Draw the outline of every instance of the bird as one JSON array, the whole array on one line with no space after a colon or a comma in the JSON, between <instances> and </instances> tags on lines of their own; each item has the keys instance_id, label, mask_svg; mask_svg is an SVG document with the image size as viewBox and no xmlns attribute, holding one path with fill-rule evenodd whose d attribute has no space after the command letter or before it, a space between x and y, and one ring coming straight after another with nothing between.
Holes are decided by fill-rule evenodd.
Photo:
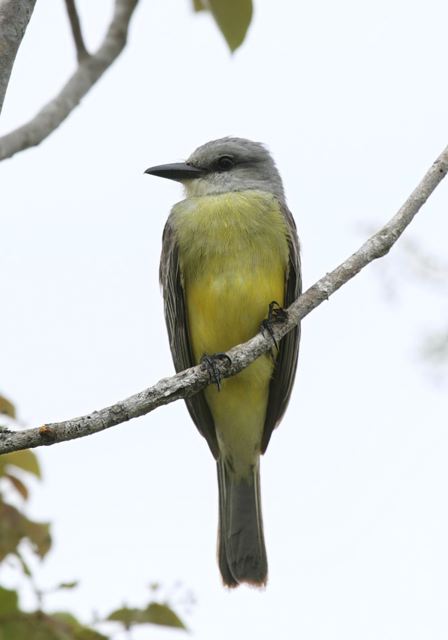
<instances>
[{"instance_id":1,"label":"bird","mask_svg":"<svg viewBox=\"0 0 448 640\"><path fill-rule=\"evenodd\" d=\"M288 404L296 373L300 336L300 325L287 333L271 352L261 356L235 376L220 380L216 359L227 358L226 353L230 348L251 338L262 328L272 334L272 325L286 317L285 308L301 295L300 247L295 222L287 206L281 177L267 148L261 143L238 137L227 137L210 141L197 148L186 161L149 167L144 173L180 182L184 186L185 198L173 206L163 231L160 276L166 322L173 361L177 372L201 363L208 368L213 384L185 401L189 412L199 431L206 440L217 465L219 501L218 562L224 586L232 588L244 583L256 587L267 586L268 566L262 519L260 488L260 455L265 453L273 431L282 418Z\"/></svg>"}]
</instances>

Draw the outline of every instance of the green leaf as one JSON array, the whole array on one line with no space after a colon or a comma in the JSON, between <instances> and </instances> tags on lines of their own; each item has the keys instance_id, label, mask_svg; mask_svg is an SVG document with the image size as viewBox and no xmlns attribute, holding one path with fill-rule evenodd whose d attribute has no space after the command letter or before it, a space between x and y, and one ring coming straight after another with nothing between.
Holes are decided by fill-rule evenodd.
<instances>
[{"instance_id":1,"label":"green leaf","mask_svg":"<svg viewBox=\"0 0 448 640\"><path fill-rule=\"evenodd\" d=\"M193 0L193 10L196 12L202 11L206 9L206 5L205 7L203 1L199 0Z\"/></svg>"},{"instance_id":2,"label":"green leaf","mask_svg":"<svg viewBox=\"0 0 448 640\"><path fill-rule=\"evenodd\" d=\"M77 587L79 583L79 581L72 581L68 582L62 582L54 588L55 591L59 590L63 590L72 589Z\"/></svg>"},{"instance_id":3,"label":"green leaf","mask_svg":"<svg viewBox=\"0 0 448 640\"><path fill-rule=\"evenodd\" d=\"M0 395L0 414L3 414L8 416L12 418L16 418L16 411L15 407L8 399L3 396Z\"/></svg>"},{"instance_id":4,"label":"green leaf","mask_svg":"<svg viewBox=\"0 0 448 640\"><path fill-rule=\"evenodd\" d=\"M18 595L16 591L10 590L0 587L0 620L1 617L18 611ZM0 629L0 639L1 637L1 627Z\"/></svg>"},{"instance_id":5,"label":"green leaf","mask_svg":"<svg viewBox=\"0 0 448 640\"><path fill-rule=\"evenodd\" d=\"M24 518L25 524L24 534L31 544L35 553L39 555L41 559L46 555L51 547L52 542L50 532L50 523L38 523Z\"/></svg>"},{"instance_id":6,"label":"green leaf","mask_svg":"<svg viewBox=\"0 0 448 640\"><path fill-rule=\"evenodd\" d=\"M64 611L54 612L50 615L54 620L58 620L74 627L78 627L82 626L72 613Z\"/></svg>"},{"instance_id":7,"label":"green leaf","mask_svg":"<svg viewBox=\"0 0 448 640\"><path fill-rule=\"evenodd\" d=\"M96 640L107 640L107 637L90 628L83 625L69 612L56 612L47 617L55 623L63 624L70 629L71 636L68 636L71 640Z\"/></svg>"},{"instance_id":8,"label":"green leaf","mask_svg":"<svg viewBox=\"0 0 448 640\"><path fill-rule=\"evenodd\" d=\"M0 456L0 475L3 475L6 466L14 466L34 475L39 478L41 478L41 473L38 461L36 455L31 450L27 449L27 450L4 454Z\"/></svg>"},{"instance_id":9,"label":"green leaf","mask_svg":"<svg viewBox=\"0 0 448 640\"><path fill-rule=\"evenodd\" d=\"M231 51L235 51L244 41L248 28L251 22L253 10L252 5L252 0L206 0L205 5L211 12Z\"/></svg>"},{"instance_id":10,"label":"green leaf","mask_svg":"<svg viewBox=\"0 0 448 640\"><path fill-rule=\"evenodd\" d=\"M70 614L61 613L50 615L40 612L28 613L17 611L13 617L9 615L2 620L2 616L0 616L0 640L108 640L105 636L89 628L82 625Z\"/></svg>"},{"instance_id":11,"label":"green leaf","mask_svg":"<svg viewBox=\"0 0 448 640\"><path fill-rule=\"evenodd\" d=\"M145 611L147 617L147 621L154 624L178 628L186 629L185 625L171 608L164 604L152 603L148 605Z\"/></svg>"},{"instance_id":12,"label":"green leaf","mask_svg":"<svg viewBox=\"0 0 448 640\"><path fill-rule=\"evenodd\" d=\"M177 628L186 630L186 626L172 609L168 606L164 604L154 603L150 603L145 609L141 609L124 607L113 612L106 618L109 621L121 622L127 628L137 624L153 624Z\"/></svg>"},{"instance_id":13,"label":"green leaf","mask_svg":"<svg viewBox=\"0 0 448 640\"><path fill-rule=\"evenodd\" d=\"M37 553L41 558L45 556L51 545L51 539L49 531L49 524L34 522L28 519L14 507L4 502L0 498L0 561L4 559L9 553L17 553L17 547L23 539L28 540L31 544L35 553Z\"/></svg>"},{"instance_id":14,"label":"green leaf","mask_svg":"<svg viewBox=\"0 0 448 640\"><path fill-rule=\"evenodd\" d=\"M26 486L20 479L13 475L11 474L7 473L3 476L8 480L24 499L25 500L27 500L29 494L28 490Z\"/></svg>"},{"instance_id":15,"label":"green leaf","mask_svg":"<svg viewBox=\"0 0 448 640\"><path fill-rule=\"evenodd\" d=\"M112 612L106 619L108 621L120 622L127 628L131 627L134 624L138 624L142 623L141 615L143 611L135 608L123 607Z\"/></svg>"}]
</instances>

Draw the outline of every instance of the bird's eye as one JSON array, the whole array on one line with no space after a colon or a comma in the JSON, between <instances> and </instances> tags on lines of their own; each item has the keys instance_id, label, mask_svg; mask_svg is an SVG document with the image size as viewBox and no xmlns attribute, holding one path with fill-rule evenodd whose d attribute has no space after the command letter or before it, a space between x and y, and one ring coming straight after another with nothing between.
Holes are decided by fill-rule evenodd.
<instances>
[{"instance_id":1,"label":"bird's eye","mask_svg":"<svg viewBox=\"0 0 448 640\"><path fill-rule=\"evenodd\" d=\"M224 171L227 170L231 169L234 165L234 161L232 157L228 155L224 155L220 157L219 158L217 163L219 168L219 169Z\"/></svg>"}]
</instances>

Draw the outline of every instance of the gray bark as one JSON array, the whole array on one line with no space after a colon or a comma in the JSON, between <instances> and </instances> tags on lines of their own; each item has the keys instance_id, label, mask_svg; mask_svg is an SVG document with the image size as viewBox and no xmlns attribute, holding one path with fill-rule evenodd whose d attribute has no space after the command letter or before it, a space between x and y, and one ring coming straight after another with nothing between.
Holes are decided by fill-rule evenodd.
<instances>
[{"instance_id":1,"label":"gray bark","mask_svg":"<svg viewBox=\"0 0 448 640\"><path fill-rule=\"evenodd\" d=\"M123 50L126 44L130 20L139 0L116 0L113 17L103 41L97 51L91 55L81 55L80 61L76 70L59 93L40 110L36 116L27 123L0 138L0 160L11 157L18 152L39 144L55 130L68 116L92 87L112 64Z\"/></svg>"},{"instance_id":2,"label":"gray bark","mask_svg":"<svg viewBox=\"0 0 448 640\"><path fill-rule=\"evenodd\" d=\"M199 365L169 378L162 379L155 385L111 406L78 418L15 432L6 429L0 430L0 454L65 441L90 435L148 413L161 406L182 398L187 398L204 388L210 383L207 372ZM288 320L274 328L274 338L278 341L303 318L352 278L370 262L387 254L448 171L448 146L433 164L416 188L393 218L339 266L319 280L288 308ZM233 348L228 353L231 365L222 359L218 365L223 378L235 375L263 353L273 347L273 338L259 333L249 341Z\"/></svg>"},{"instance_id":3,"label":"gray bark","mask_svg":"<svg viewBox=\"0 0 448 640\"><path fill-rule=\"evenodd\" d=\"M18 49L22 40L33 11L36 0L0 0L0 114L2 109L5 96L11 73Z\"/></svg>"}]
</instances>

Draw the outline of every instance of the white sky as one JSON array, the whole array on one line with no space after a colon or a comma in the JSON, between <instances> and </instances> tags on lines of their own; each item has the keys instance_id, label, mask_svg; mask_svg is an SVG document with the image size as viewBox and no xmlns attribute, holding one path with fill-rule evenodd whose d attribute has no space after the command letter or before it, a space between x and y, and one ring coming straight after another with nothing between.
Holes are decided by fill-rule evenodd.
<instances>
[{"instance_id":1,"label":"white sky","mask_svg":"<svg viewBox=\"0 0 448 640\"><path fill-rule=\"evenodd\" d=\"M366 230L379 226L394 213L447 142L446 29L448 10L443 0L361 3L350 0L310 2L256 0L255 17L245 45L232 57L208 16L192 16L188 0L142 2L133 21L128 49L63 126L41 146L2 164L0 284L1 388L19 406L21 418L32 426L85 413L132 394L172 372L158 283L160 236L171 205L182 196L178 185L142 175L147 166L181 159L207 140L230 134L265 141L276 158L302 240L305 287L335 266L365 240ZM446 639L448 590L448 438L446 382L435 387L417 356L421 337L442 326L448 310L439 293L404 269L399 250L370 267L304 321L299 373L288 413L273 438L262 466L263 507L271 578L264 593L243 587L229 594L221 587L216 561L217 491L213 459L180 402L105 433L38 451L46 481L34 490L30 514L53 521L54 547L38 575L43 586L79 577L81 588L49 599L49 607L72 609L87 621L94 609L104 614L125 602L133 606L148 601L148 582L159 581L169 590L178 581L194 592L198 604L186 618L197 640L300 638L304 640ZM2 118L2 132L24 122L59 88L75 62L61 0L39 1L14 70ZM442 184L407 234L431 255L446 257L448 184ZM79 2L89 46L99 42L111 2ZM179 632L156 630L135 632L135 638L179 638ZM390 301L389 280L397 294Z\"/></svg>"}]
</instances>

